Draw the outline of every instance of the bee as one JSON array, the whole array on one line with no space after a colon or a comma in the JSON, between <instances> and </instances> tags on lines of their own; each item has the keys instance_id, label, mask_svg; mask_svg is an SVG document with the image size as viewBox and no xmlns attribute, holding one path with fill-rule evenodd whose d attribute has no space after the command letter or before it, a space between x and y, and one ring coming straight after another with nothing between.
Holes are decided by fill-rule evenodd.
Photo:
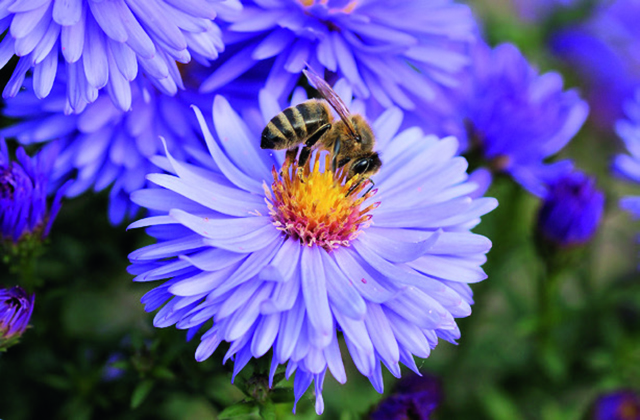
<instances>
[{"instance_id":1,"label":"bee","mask_svg":"<svg viewBox=\"0 0 640 420\"><path fill-rule=\"evenodd\" d=\"M287 160L292 161L297 157L299 145L303 144L298 161L298 166L303 166L315 147L329 151L332 155L332 169L335 173L340 167L347 171L347 181L358 174L366 179L378 172L382 163L377 152L373 150L375 143L375 139L371 127L361 115L356 114L352 115L343 101L325 81L310 69L303 71L311 84L314 85L323 99L311 99L292 107L287 108L270 120L262 132L261 141L261 149L287 149ZM335 122L330 106L336 111L340 118Z\"/></svg>"}]
</instances>

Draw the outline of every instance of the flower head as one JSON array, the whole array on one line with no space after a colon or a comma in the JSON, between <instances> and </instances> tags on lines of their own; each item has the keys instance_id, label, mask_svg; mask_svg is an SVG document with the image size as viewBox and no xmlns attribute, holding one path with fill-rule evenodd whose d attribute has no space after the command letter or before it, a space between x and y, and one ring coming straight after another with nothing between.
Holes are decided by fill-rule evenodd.
<instances>
[{"instance_id":1,"label":"flower head","mask_svg":"<svg viewBox=\"0 0 640 420\"><path fill-rule=\"evenodd\" d=\"M470 232L481 216L495 207L495 199L468 197L478 186L468 181L466 160L456 156L457 140L425 136L418 127L397 133L403 114L397 109L388 110L372 124L384 165L375 177L376 193L360 185L348 196L355 180L328 173L322 151L301 168L290 167L282 151L266 151L259 148L260 131L279 110L264 91L262 95L263 114L258 121L244 121L220 95L213 104L213 122L217 136L211 134L200 111L196 110L212 159L211 170L180 162L167 153L171 174L151 174L149 180L159 186L132 193L132 200L152 211L152 216L134 223L129 227L145 227L159 242L130 253L130 271L138 282L169 279L142 298L148 312L161 308L154 319L154 326L188 329L190 338L208 321L214 324L201 336L195 359L206 360L223 341L231 343L224 360L234 357L234 376L253 358L261 357L273 348L271 381L279 364L286 364L286 378L295 373L294 393L297 401L314 381L317 413L323 412L322 386L327 369L341 384L347 380L338 339L341 334L357 368L382 393L382 362L395 376L400 376L400 362L417 371L413 356L427 357L440 337L453 342L461 335L454 318L469 315L473 296L468 285L486 278L481 267L491 242Z\"/></svg>"},{"instance_id":2,"label":"flower head","mask_svg":"<svg viewBox=\"0 0 640 420\"><path fill-rule=\"evenodd\" d=\"M230 18L234 9L239 12L240 4L237 0L194 0L190 1L148 0L101 1L81 0L68 1L54 0L31 1L7 0L0 9L0 24L6 33L0 44L0 66L4 66L14 54L21 57L4 91L4 98L15 96L21 88L28 70L33 72L33 90L38 99L48 96L59 72L66 73L66 98L68 109L80 113L87 104L97 100L99 90L105 87L117 108L127 111L131 106L131 81L137 78L140 72L166 94L173 95L183 83L176 62L187 63L193 58L201 61L215 59L223 48L220 30L212 21L219 13L224 18Z\"/></svg>"},{"instance_id":3,"label":"flower head","mask_svg":"<svg viewBox=\"0 0 640 420\"><path fill-rule=\"evenodd\" d=\"M515 2L521 17L526 20L531 21L538 21L549 17L552 13L567 9L575 6L582 0L516 0Z\"/></svg>"},{"instance_id":4,"label":"flower head","mask_svg":"<svg viewBox=\"0 0 640 420\"><path fill-rule=\"evenodd\" d=\"M559 57L569 63L572 67L583 79L588 87L586 97L592 110L592 119L607 129L618 119L623 117L623 102L633 95L633 91L640 83L640 58L636 52L640 47L640 33L637 29L637 18L640 14L640 4L633 0L617 0L612 2L599 2L590 19L583 23L563 30L554 35L551 44L554 51Z\"/></svg>"},{"instance_id":5,"label":"flower head","mask_svg":"<svg viewBox=\"0 0 640 420\"><path fill-rule=\"evenodd\" d=\"M16 343L18 338L23 334L27 327L32 313L35 298L34 294L28 295L20 286L16 286L9 289L0 289L0 350L6 349L9 346Z\"/></svg>"},{"instance_id":6,"label":"flower head","mask_svg":"<svg viewBox=\"0 0 640 420\"><path fill-rule=\"evenodd\" d=\"M577 171L561 177L551 182L538 215L538 229L544 238L562 247L586 244L595 234L603 215L605 201L604 194L595 187L595 179Z\"/></svg>"},{"instance_id":7,"label":"flower head","mask_svg":"<svg viewBox=\"0 0 640 420\"><path fill-rule=\"evenodd\" d=\"M61 199L66 187L61 188L57 193L50 208L47 203L47 193L49 189L51 172L58 152L59 144L53 144L31 159L21 147L16 151L17 161L12 161L9 156L7 145L4 139L0 139L0 244L7 246L15 245L28 238L32 238L39 241L47 237L52 224L61 206Z\"/></svg>"},{"instance_id":8,"label":"flower head","mask_svg":"<svg viewBox=\"0 0 640 420\"><path fill-rule=\"evenodd\" d=\"M390 396L383 400L370 417L373 420L402 420L406 419L427 420L431 418L431 414L438 406L441 402L442 398L442 393L440 384L438 379L430 375L422 376L413 375L402 379L396 386L394 391Z\"/></svg>"},{"instance_id":9,"label":"flower head","mask_svg":"<svg viewBox=\"0 0 640 420\"><path fill-rule=\"evenodd\" d=\"M640 183L640 89L636 91L634 100L629 101L625 103L625 107L627 119L616 122L616 130L619 137L623 140L630 155L625 154L621 154L616 157L613 165L613 169L616 174L626 179L636 183ZM640 219L640 196L626 196L621 201L621 207L630 212L636 217Z\"/></svg>"},{"instance_id":10,"label":"flower head","mask_svg":"<svg viewBox=\"0 0 640 420\"><path fill-rule=\"evenodd\" d=\"M226 44L230 47L225 61L201 86L202 91L213 91L261 62L268 62L271 69L265 86L278 98L288 95L297 82L307 62L322 75L326 69L345 79L353 86L356 96L362 98L372 97L385 109L394 105L410 110L434 100L437 91L443 86L457 85L455 74L468 64L468 44L475 39L475 22L468 7L449 0L439 1L406 0L401 2L386 0L369 1L323 0L291 0L259 1L253 0L245 2L242 13L234 23L223 28Z\"/></svg>"},{"instance_id":11,"label":"flower head","mask_svg":"<svg viewBox=\"0 0 640 420\"><path fill-rule=\"evenodd\" d=\"M139 208L129 201L129 193L143 187L146 175L157 168L147 159L159 153L162 148L160 137L164 138L171 151L178 157L186 159L188 149L205 150L197 122L190 108L190 104L197 104L205 108L210 106L210 98L199 94L192 88L182 90L174 96L164 95L145 79L141 78L131 83L132 109L126 113L119 108L101 91L94 103L88 105L83 113L66 115L64 81L55 82L50 96L40 101L30 88L8 101L4 111L5 115L20 120L16 124L0 131L4 136L14 137L23 145L59 139L62 147L52 172L53 181L60 184L72 178L72 184L67 191L67 196L74 197L92 187L97 192L110 186L109 220L113 223L119 223L127 216L132 217ZM190 65L182 71L189 76Z\"/></svg>"},{"instance_id":12,"label":"flower head","mask_svg":"<svg viewBox=\"0 0 640 420\"><path fill-rule=\"evenodd\" d=\"M640 416L640 395L636 392L629 390L622 390L608 393L600 396L594 405L593 412L593 420L637 420Z\"/></svg>"},{"instance_id":13,"label":"flower head","mask_svg":"<svg viewBox=\"0 0 640 420\"><path fill-rule=\"evenodd\" d=\"M567 172L572 166L567 162L546 165L544 160L561 150L580 129L588 114L588 105L572 90L564 92L562 78L558 73L551 72L540 75L512 44L503 44L493 49L485 45L478 45L475 50L469 94L464 100L467 108L466 113L470 146L479 148L484 158L494 171L506 172L533 194L540 196L544 195L546 181L557 177L559 173Z\"/></svg>"}]
</instances>

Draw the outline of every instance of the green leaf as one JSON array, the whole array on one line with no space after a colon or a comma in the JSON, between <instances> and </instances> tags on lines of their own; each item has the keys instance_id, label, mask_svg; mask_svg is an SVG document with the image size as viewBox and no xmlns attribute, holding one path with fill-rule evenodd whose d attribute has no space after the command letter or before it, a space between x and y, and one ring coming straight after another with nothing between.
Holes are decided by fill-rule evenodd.
<instances>
[{"instance_id":1,"label":"green leaf","mask_svg":"<svg viewBox=\"0 0 640 420\"><path fill-rule=\"evenodd\" d=\"M62 390L71 389L71 383L68 378L62 376L56 375L46 375L42 380L42 382L55 389Z\"/></svg>"},{"instance_id":2,"label":"green leaf","mask_svg":"<svg viewBox=\"0 0 640 420\"><path fill-rule=\"evenodd\" d=\"M271 400L275 403L286 403L293 402L295 399L294 394L292 389L288 388L275 388L270 391L269 396Z\"/></svg>"},{"instance_id":3,"label":"green leaf","mask_svg":"<svg viewBox=\"0 0 640 420\"><path fill-rule=\"evenodd\" d=\"M241 402L225 408L219 415L217 419L227 419L250 415L255 413L258 411L258 407L252 402Z\"/></svg>"},{"instance_id":4,"label":"green leaf","mask_svg":"<svg viewBox=\"0 0 640 420\"><path fill-rule=\"evenodd\" d=\"M510 400L508 395L495 388L489 388L483 393L482 402L488 415L487 417L496 420L519 420L523 418L514 402Z\"/></svg>"},{"instance_id":5,"label":"green leaf","mask_svg":"<svg viewBox=\"0 0 640 420\"><path fill-rule=\"evenodd\" d=\"M264 404L259 407L259 413L263 420L276 420L276 415L275 408L273 402L267 400Z\"/></svg>"},{"instance_id":6,"label":"green leaf","mask_svg":"<svg viewBox=\"0 0 640 420\"><path fill-rule=\"evenodd\" d=\"M171 380L175 379L175 376L173 372L167 368L163 366L160 366L153 369L153 376L160 379L164 379Z\"/></svg>"},{"instance_id":7,"label":"green leaf","mask_svg":"<svg viewBox=\"0 0 640 420\"><path fill-rule=\"evenodd\" d=\"M154 380L144 380L137 385L132 395L131 400L131 408L134 409L138 407L142 404L149 394L154 385Z\"/></svg>"}]
</instances>

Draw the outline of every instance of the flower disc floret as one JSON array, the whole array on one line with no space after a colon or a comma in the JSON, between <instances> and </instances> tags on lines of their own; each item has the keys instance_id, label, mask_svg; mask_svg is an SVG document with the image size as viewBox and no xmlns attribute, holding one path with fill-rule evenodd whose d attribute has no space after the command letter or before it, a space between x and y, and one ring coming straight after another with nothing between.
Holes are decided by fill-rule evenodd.
<instances>
[{"instance_id":1,"label":"flower disc floret","mask_svg":"<svg viewBox=\"0 0 640 420\"><path fill-rule=\"evenodd\" d=\"M304 167L298 167L296 163L285 162L282 168L282 178L274 168L272 172L274 180L271 191L265 189L269 202L268 206L274 225L289 236L299 240L303 245L310 246L318 245L328 252L341 246L347 246L359 235L361 226L365 228L372 215L366 214L379 204L374 203L361 210L361 204L374 195L376 191L369 191L361 197L360 193L370 183L358 176L346 181L346 172L339 170L337 174L330 170L320 171L320 157L317 153L314 160L307 161ZM324 168L330 168L330 155L324 155Z\"/></svg>"}]
</instances>

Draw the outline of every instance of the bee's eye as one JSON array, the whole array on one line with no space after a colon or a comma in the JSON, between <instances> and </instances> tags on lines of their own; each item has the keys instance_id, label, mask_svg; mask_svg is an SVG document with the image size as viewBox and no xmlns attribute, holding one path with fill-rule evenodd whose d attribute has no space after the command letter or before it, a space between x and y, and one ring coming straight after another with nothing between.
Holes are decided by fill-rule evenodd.
<instances>
[{"instance_id":1,"label":"bee's eye","mask_svg":"<svg viewBox=\"0 0 640 420\"><path fill-rule=\"evenodd\" d=\"M369 159L362 159L354 163L352 169L355 174L361 174L365 173L368 169L370 164Z\"/></svg>"}]
</instances>

